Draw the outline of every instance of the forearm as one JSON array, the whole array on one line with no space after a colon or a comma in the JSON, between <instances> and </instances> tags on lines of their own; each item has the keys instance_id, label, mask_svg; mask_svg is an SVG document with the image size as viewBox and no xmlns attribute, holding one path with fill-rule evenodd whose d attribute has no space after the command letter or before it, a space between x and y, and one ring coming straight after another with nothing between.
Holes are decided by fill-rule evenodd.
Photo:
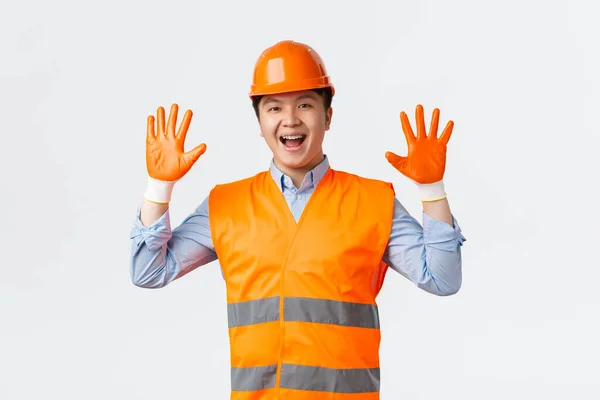
<instances>
[{"instance_id":1,"label":"forearm","mask_svg":"<svg viewBox=\"0 0 600 400\"><path fill-rule=\"evenodd\" d=\"M454 228L452 216L447 197L445 197L442 199L431 201L422 201L423 212L428 215L437 220L442 221L448 224Z\"/></svg>"},{"instance_id":2,"label":"forearm","mask_svg":"<svg viewBox=\"0 0 600 400\"><path fill-rule=\"evenodd\" d=\"M155 216L147 214L158 211L159 207L153 207L153 203L144 201L134 224L131 234L132 243L130 259L130 275L132 283L136 286L147 288L157 288L164 287L176 278L180 270L177 260L171 253L178 250L172 243L173 232L171 230L169 214L167 209L161 214ZM141 211L145 208L146 215Z\"/></svg>"},{"instance_id":3,"label":"forearm","mask_svg":"<svg viewBox=\"0 0 600 400\"><path fill-rule=\"evenodd\" d=\"M149 201L145 199L144 200L141 207L140 215L140 219L142 223L145 227L148 227L155 223L168 209L170 203L157 203Z\"/></svg>"},{"instance_id":4,"label":"forearm","mask_svg":"<svg viewBox=\"0 0 600 400\"><path fill-rule=\"evenodd\" d=\"M426 254L424 263L421 270L420 282L415 282L420 288L430 293L440 296L448 296L456 294L460 289L462 285L462 255L460 246L456 246L455 251L442 250L436 246L428 245L425 251Z\"/></svg>"},{"instance_id":5,"label":"forearm","mask_svg":"<svg viewBox=\"0 0 600 400\"><path fill-rule=\"evenodd\" d=\"M175 182L161 181L148 177L146 192L144 194L144 200L141 208L140 219L142 223L146 228L153 224L167 211L171 197Z\"/></svg>"},{"instance_id":6,"label":"forearm","mask_svg":"<svg viewBox=\"0 0 600 400\"><path fill-rule=\"evenodd\" d=\"M131 233L132 245L130 270L132 282L137 286L148 288L160 288L181 277L194 269L217 259L211 237L208 213L207 201L205 200L200 207L184 220L181 225L171 231L168 209L157 217L150 215L147 220L156 219L153 223L146 226L142 222L142 210L136 220ZM147 214L158 213L160 208L149 201L145 206Z\"/></svg>"},{"instance_id":7,"label":"forearm","mask_svg":"<svg viewBox=\"0 0 600 400\"><path fill-rule=\"evenodd\" d=\"M423 213L423 227L416 221L396 199L390 237L383 259L386 264L410 280L418 287L430 293L443 296L454 294L459 290L462 280L462 273L461 246L465 239L455 219L450 216L450 225L428 214Z\"/></svg>"},{"instance_id":8,"label":"forearm","mask_svg":"<svg viewBox=\"0 0 600 400\"><path fill-rule=\"evenodd\" d=\"M145 243L138 244L133 244L131 248L130 269L130 276L132 283L136 286L144 288L160 288L165 286L176 279L180 269L175 260L171 255L167 243L157 250L152 248Z\"/></svg>"}]
</instances>

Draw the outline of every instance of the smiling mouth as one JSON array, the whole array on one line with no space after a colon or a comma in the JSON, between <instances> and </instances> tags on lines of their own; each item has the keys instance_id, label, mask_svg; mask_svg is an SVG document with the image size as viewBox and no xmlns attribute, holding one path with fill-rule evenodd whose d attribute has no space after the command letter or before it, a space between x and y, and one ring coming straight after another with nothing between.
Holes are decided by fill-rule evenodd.
<instances>
[{"instance_id":1,"label":"smiling mouth","mask_svg":"<svg viewBox=\"0 0 600 400\"><path fill-rule=\"evenodd\" d=\"M301 135L283 135L280 137L280 141L284 144L284 146L293 148L295 147L299 147L304 141L306 137L306 135L299 134Z\"/></svg>"}]
</instances>

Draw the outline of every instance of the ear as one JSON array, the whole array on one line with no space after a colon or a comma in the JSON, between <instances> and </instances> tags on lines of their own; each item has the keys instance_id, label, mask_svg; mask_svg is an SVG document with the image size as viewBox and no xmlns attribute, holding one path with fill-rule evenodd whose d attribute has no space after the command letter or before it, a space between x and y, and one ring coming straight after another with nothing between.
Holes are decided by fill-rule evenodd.
<instances>
[{"instance_id":1,"label":"ear","mask_svg":"<svg viewBox=\"0 0 600 400\"><path fill-rule=\"evenodd\" d=\"M262 129L262 125L260 119L260 114L259 116L258 112L256 116L259 129L259 132L260 136L264 138L264 134Z\"/></svg>"},{"instance_id":2,"label":"ear","mask_svg":"<svg viewBox=\"0 0 600 400\"><path fill-rule=\"evenodd\" d=\"M325 131L328 131L330 128L331 121L332 119L333 109L330 107L327 112L326 115L326 122Z\"/></svg>"}]
</instances>

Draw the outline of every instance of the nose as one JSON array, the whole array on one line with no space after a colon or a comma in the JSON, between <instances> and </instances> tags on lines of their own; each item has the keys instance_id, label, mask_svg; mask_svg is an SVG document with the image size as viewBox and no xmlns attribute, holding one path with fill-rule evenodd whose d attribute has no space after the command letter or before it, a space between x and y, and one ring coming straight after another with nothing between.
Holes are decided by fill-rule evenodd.
<instances>
[{"instance_id":1,"label":"nose","mask_svg":"<svg viewBox=\"0 0 600 400\"><path fill-rule=\"evenodd\" d=\"M301 122L297 115L297 111L295 107L290 107L285 110L282 121L282 124L286 127L291 127L296 126L301 124Z\"/></svg>"}]
</instances>

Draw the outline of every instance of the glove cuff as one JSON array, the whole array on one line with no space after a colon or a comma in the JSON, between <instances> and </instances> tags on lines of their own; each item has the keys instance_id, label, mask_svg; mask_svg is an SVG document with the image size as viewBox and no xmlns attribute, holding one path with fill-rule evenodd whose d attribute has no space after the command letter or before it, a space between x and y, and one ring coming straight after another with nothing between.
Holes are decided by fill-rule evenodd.
<instances>
[{"instance_id":1,"label":"glove cuff","mask_svg":"<svg viewBox=\"0 0 600 400\"><path fill-rule=\"evenodd\" d=\"M426 184L416 183L421 201L426 202L440 200L446 197L445 187L443 180L430 184Z\"/></svg>"},{"instance_id":2,"label":"glove cuff","mask_svg":"<svg viewBox=\"0 0 600 400\"><path fill-rule=\"evenodd\" d=\"M171 195L176 181L163 181L154 179L148 176L148 181L146 190L144 194L144 198L149 201L160 204L165 204L169 203L171 199Z\"/></svg>"}]
</instances>

